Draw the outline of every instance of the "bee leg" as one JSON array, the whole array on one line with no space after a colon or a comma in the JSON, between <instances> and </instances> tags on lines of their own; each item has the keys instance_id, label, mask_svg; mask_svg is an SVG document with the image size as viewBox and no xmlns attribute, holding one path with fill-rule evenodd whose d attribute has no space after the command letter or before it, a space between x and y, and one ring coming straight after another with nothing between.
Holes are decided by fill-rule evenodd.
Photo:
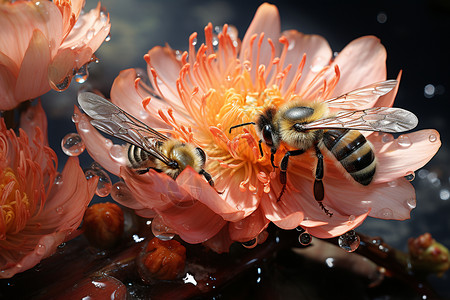
<instances>
[{"instance_id":1,"label":"bee leg","mask_svg":"<svg viewBox=\"0 0 450 300\"><path fill-rule=\"evenodd\" d=\"M315 179L313 189L313 191L315 199L319 204L321 208L327 215L331 217L333 214L327 209L325 207L322 202L322 201L324 197L324 187L322 179L323 179L324 170L323 159L323 155L320 150L316 143L315 148L317 160L317 164L315 172Z\"/></svg>"},{"instance_id":2,"label":"bee leg","mask_svg":"<svg viewBox=\"0 0 450 300\"><path fill-rule=\"evenodd\" d=\"M277 150L276 148L271 148L271 163L273 167L273 168L277 168L279 167L275 166L274 161L274 156ZM287 166L287 161L286 164Z\"/></svg>"},{"instance_id":3,"label":"bee leg","mask_svg":"<svg viewBox=\"0 0 450 300\"><path fill-rule=\"evenodd\" d=\"M261 144L262 144L262 139L260 139L258 143L261 157L263 157L264 156Z\"/></svg>"},{"instance_id":4,"label":"bee leg","mask_svg":"<svg viewBox=\"0 0 450 300\"><path fill-rule=\"evenodd\" d=\"M285 191L287 183L287 178L286 173L288 165L289 157L292 156L297 156L302 154L306 151L298 149L300 150L287 151L282 160L280 164L280 181L282 185L282 189L279 196L278 195L277 201L279 201ZM272 154L273 155L274 151ZM273 160L272 163L273 165Z\"/></svg>"},{"instance_id":5,"label":"bee leg","mask_svg":"<svg viewBox=\"0 0 450 300\"><path fill-rule=\"evenodd\" d=\"M215 189L218 194L222 194L223 192L223 191L221 192L216 190L214 186L214 182L211 175L207 172L205 170L201 169L199 173L199 174L204 176L204 177L211 187Z\"/></svg>"},{"instance_id":6,"label":"bee leg","mask_svg":"<svg viewBox=\"0 0 450 300\"><path fill-rule=\"evenodd\" d=\"M147 167L149 168L141 169L139 169L135 170L137 174L138 173L140 175L147 173L152 168Z\"/></svg>"}]
</instances>

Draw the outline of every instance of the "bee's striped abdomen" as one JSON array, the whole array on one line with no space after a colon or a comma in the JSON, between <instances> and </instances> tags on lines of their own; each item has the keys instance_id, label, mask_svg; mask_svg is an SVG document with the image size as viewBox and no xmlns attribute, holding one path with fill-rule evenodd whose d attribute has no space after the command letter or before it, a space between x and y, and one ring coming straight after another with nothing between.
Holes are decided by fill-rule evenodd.
<instances>
[{"instance_id":1,"label":"bee's striped abdomen","mask_svg":"<svg viewBox=\"0 0 450 300\"><path fill-rule=\"evenodd\" d=\"M358 130L340 129L324 130L323 141L325 146L332 153L345 169L354 179L354 180L363 185L368 185L372 181L376 168L376 162L374 153L370 145L362 134Z\"/></svg>"},{"instance_id":2,"label":"bee's striped abdomen","mask_svg":"<svg viewBox=\"0 0 450 300\"><path fill-rule=\"evenodd\" d=\"M148 166L149 162L151 162L152 157L145 151L139 147L136 146L132 144L130 144L128 148L128 159L132 168L140 168Z\"/></svg>"}]
</instances>

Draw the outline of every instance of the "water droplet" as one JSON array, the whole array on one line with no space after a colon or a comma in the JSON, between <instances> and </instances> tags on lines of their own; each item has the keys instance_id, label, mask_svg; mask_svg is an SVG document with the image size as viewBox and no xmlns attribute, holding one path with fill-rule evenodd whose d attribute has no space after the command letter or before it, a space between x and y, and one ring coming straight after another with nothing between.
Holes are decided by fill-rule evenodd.
<instances>
[{"instance_id":1,"label":"water droplet","mask_svg":"<svg viewBox=\"0 0 450 300\"><path fill-rule=\"evenodd\" d=\"M257 239L255 238L250 240L246 242L244 242L242 243L243 247L250 249L256 247L257 245Z\"/></svg>"},{"instance_id":2,"label":"water droplet","mask_svg":"<svg viewBox=\"0 0 450 300\"><path fill-rule=\"evenodd\" d=\"M179 50L176 50L175 52L175 56L178 61L181 61L183 52Z\"/></svg>"},{"instance_id":3,"label":"water droplet","mask_svg":"<svg viewBox=\"0 0 450 300\"><path fill-rule=\"evenodd\" d=\"M63 91L67 89L69 87L71 79L72 79L72 75L67 75L62 81L58 83L52 83L54 84L54 88L58 91Z\"/></svg>"},{"instance_id":4,"label":"water droplet","mask_svg":"<svg viewBox=\"0 0 450 300\"><path fill-rule=\"evenodd\" d=\"M338 242L339 246L343 249L348 252L352 252L356 250L359 246L360 242L360 238L359 237L354 230L350 230L339 237Z\"/></svg>"},{"instance_id":5,"label":"water droplet","mask_svg":"<svg viewBox=\"0 0 450 300\"><path fill-rule=\"evenodd\" d=\"M353 215L350 215L348 218L348 223L352 224L355 220L357 218Z\"/></svg>"},{"instance_id":6,"label":"water droplet","mask_svg":"<svg viewBox=\"0 0 450 300\"><path fill-rule=\"evenodd\" d=\"M192 45L195 46L197 43L197 38L194 38L192 41Z\"/></svg>"},{"instance_id":7,"label":"water droplet","mask_svg":"<svg viewBox=\"0 0 450 300\"><path fill-rule=\"evenodd\" d=\"M411 140L410 139L407 135L400 135L397 139L397 141L398 145L404 148L407 148L411 146L412 144Z\"/></svg>"},{"instance_id":8,"label":"water droplet","mask_svg":"<svg viewBox=\"0 0 450 300\"><path fill-rule=\"evenodd\" d=\"M84 64L86 65L81 66L76 72L74 76L76 82L81 84L85 82L86 82L87 79L89 75L88 68L88 64Z\"/></svg>"},{"instance_id":9,"label":"water droplet","mask_svg":"<svg viewBox=\"0 0 450 300\"><path fill-rule=\"evenodd\" d=\"M412 209L416 207L416 199L414 198L411 198L407 199L406 203L409 208Z\"/></svg>"},{"instance_id":10,"label":"water droplet","mask_svg":"<svg viewBox=\"0 0 450 300\"><path fill-rule=\"evenodd\" d=\"M383 133L381 139L382 143L385 143L392 142L394 139L393 135L387 133Z\"/></svg>"},{"instance_id":11,"label":"water droplet","mask_svg":"<svg viewBox=\"0 0 450 300\"><path fill-rule=\"evenodd\" d=\"M56 209L57 214L62 214L64 211L64 207L62 206L58 206Z\"/></svg>"},{"instance_id":12,"label":"water droplet","mask_svg":"<svg viewBox=\"0 0 450 300\"><path fill-rule=\"evenodd\" d=\"M107 173L96 165L92 165L90 169L85 170L85 175L87 180L89 180L94 177L98 175L98 181L97 188L95 192L99 197L105 197L109 195L111 191L112 187L111 179Z\"/></svg>"},{"instance_id":13,"label":"water droplet","mask_svg":"<svg viewBox=\"0 0 450 300\"><path fill-rule=\"evenodd\" d=\"M111 40L111 36L112 35L108 34L105 39L105 42L109 42Z\"/></svg>"},{"instance_id":14,"label":"water droplet","mask_svg":"<svg viewBox=\"0 0 450 300\"><path fill-rule=\"evenodd\" d=\"M439 194L440 198L440 199L445 201L450 199L450 191L447 189L441 189Z\"/></svg>"},{"instance_id":15,"label":"water droplet","mask_svg":"<svg viewBox=\"0 0 450 300\"><path fill-rule=\"evenodd\" d=\"M398 184L397 180L392 180L394 181L391 181L387 183L389 185L387 186L393 187L397 187L398 185Z\"/></svg>"},{"instance_id":16,"label":"water droplet","mask_svg":"<svg viewBox=\"0 0 450 300\"><path fill-rule=\"evenodd\" d=\"M299 243L303 246L306 246L310 244L312 240L312 236L308 233L306 232L304 232L300 234L298 238Z\"/></svg>"},{"instance_id":17,"label":"water droplet","mask_svg":"<svg viewBox=\"0 0 450 300\"><path fill-rule=\"evenodd\" d=\"M125 147L121 145L115 144L110 148L109 153L110 157L119 163L123 164L124 165L126 164L128 160L127 158L126 147Z\"/></svg>"},{"instance_id":18,"label":"water droplet","mask_svg":"<svg viewBox=\"0 0 450 300\"><path fill-rule=\"evenodd\" d=\"M55 180L54 183L57 185L61 185L63 182L63 177L61 173L59 173L55 176Z\"/></svg>"},{"instance_id":19,"label":"water droplet","mask_svg":"<svg viewBox=\"0 0 450 300\"><path fill-rule=\"evenodd\" d=\"M415 173L412 171L408 171L405 175L405 179L407 179L409 181L413 181L415 178Z\"/></svg>"},{"instance_id":20,"label":"water droplet","mask_svg":"<svg viewBox=\"0 0 450 300\"><path fill-rule=\"evenodd\" d=\"M437 136L434 134L430 134L429 137L429 141L433 143L437 141Z\"/></svg>"},{"instance_id":21,"label":"water droplet","mask_svg":"<svg viewBox=\"0 0 450 300\"><path fill-rule=\"evenodd\" d=\"M86 33L86 39L90 40L94 37L95 33L95 29L94 28L90 28Z\"/></svg>"},{"instance_id":22,"label":"water droplet","mask_svg":"<svg viewBox=\"0 0 450 300\"><path fill-rule=\"evenodd\" d=\"M72 122L74 123L78 123L80 119L80 115L76 113L75 112L72 116Z\"/></svg>"},{"instance_id":23,"label":"water droplet","mask_svg":"<svg viewBox=\"0 0 450 300\"><path fill-rule=\"evenodd\" d=\"M132 209L136 207L136 209L140 207L135 200L131 192L124 182L120 181L114 184L111 191L111 195L114 200L119 203Z\"/></svg>"},{"instance_id":24,"label":"water droplet","mask_svg":"<svg viewBox=\"0 0 450 300\"><path fill-rule=\"evenodd\" d=\"M165 224L161 216L158 215L153 219L152 224L152 232L155 236L161 240L165 241L173 239L175 235L175 231L171 228Z\"/></svg>"},{"instance_id":25,"label":"water droplet","mask_svg":"<svg viewBox=\"0 0 450 300\"><path fill-rule=\"evenodd\" d=\"M37 246L35 250L37 255L44 255L46 252L46 246L42 244L41 244L37 245Z\"/></svg>"},{"instance_id":26,"label":"water droplet","mask_svg":"<svg viewBox=\"0 0 450 300\"><path fill-rule=\"evenodd\" d=\"M382 209L378 212L378 216L381 218L386 219L392 219L393 217L393 211L389 208L384 208Z\"/></svg>"},{"instance_id":27,"label":"water droplet","mask_svg":"<svg viewBox=\"0 0 450 300\"><path fill-rule=\"evenodd\" d=\"M86 133L89 133L90 129L90 125L89 121L85 118L81 118L78 123L78 129Z\"/></svg>"},{"instance_id":28,"label":"water droplet","mask_svg":"<svg viewBox=\"0 0 450 300\"><path fill-rule=\"evenodd\" d=\"M64 153L69 156L77 156L81 154L85 149L85 145L80 136L76 133L69 133L71 134L67 134L62 140L61 143L61 147Z\"/></svg>"},{"instance_id":29,"label":"water droplet","mask_svg":"<svg viewBox=\"0 0 450 300\"><path fill-rule=\"evenodd\" d=\"M295 40L289 40L288 43L289 41L288 47L288 51L293 50L295 47Z\"/></svg>"}]
</instances>

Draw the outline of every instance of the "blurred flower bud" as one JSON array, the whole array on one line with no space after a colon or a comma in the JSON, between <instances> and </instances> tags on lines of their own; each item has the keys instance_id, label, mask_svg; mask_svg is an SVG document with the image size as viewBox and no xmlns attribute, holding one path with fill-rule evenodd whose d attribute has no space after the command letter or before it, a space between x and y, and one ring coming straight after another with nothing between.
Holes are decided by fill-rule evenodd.
<instances>
[{"instance_id":1,"label":"blurred flower bud","mask_svg":"<svg viewBox=\"0 0 450 300\"><path fill-rule=\"evenodd\" d=\"M442 275L448 270L450 266L449 257L449 252L447 248L432 238L431 234L426 233L416 238L410 238L408 241L408 245L411 263L415 271L427 273L437 273L438 275Z\"/></svg>"},{"instance_id":2,"label":"blurred flower bud","mask_svg":"<svg viewBox=\"0 0 450 300\"><path fill-rule=\"evenodd\" d=\"M99 248L106 249L114 247L122 236L124 225L124 218L122 210L119 206L113 203L99 203L93 205L87 209L84 218L83 226L84 234L91 244Z\"/></svg>"},{"instance_id":3,"label":"blurred flower bud","mask_svg":"<svg viewBox=\"0 0 450 300\"><path fill-rule=\"evenodd\" d=\"M172 280L183 274L185 266L186 254L186 248L177 241L175 240L170 240L164 241L155 237L151 240L138 257L138 269L142 279L146 283L150 283L154 280Z\"/></svg>"}]
</instances>

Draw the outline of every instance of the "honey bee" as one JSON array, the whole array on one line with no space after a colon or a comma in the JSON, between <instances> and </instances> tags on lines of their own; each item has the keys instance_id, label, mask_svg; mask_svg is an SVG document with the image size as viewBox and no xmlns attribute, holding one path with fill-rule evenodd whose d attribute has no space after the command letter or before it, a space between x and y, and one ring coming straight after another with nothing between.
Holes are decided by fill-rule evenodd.
<instances>
[{"instance_id":1,"label":"honey bee","mask_svg":"<svg viewBox=\"0 0 450 300\"><path fill-rule=\"evenodd\" d=\"M206 154L201 148L197 147L190 143L184 143L176 139L171 138L163 134L148 126L133 116L107 100L93 93L87 92L83 92L78 95L78 102L84 112L93 119L89 122L97 129L105 133L129 143L127 152L128 156L129 166L142 175L152 169L158 172L163 172L175 179L187 166L191 166L194 170L203 176L212 187L214 187L214 182L210 174L203 169L206 161Z\"/></svg>"},{"instance_id":2,"label":"honey bee","mask_svg":"<svg viewBox=\"0 0 450 300\"><path fill-rule=\"evenodd\" d=\"M397 80L388 80L369 85L334 98L323 101L306 101L296 98L278 108L268 107L260 114L255 122L250 122L232 126L229 130L246 125L256 125L261 156L263 156L262 141L271 149L271 164L275 169L274 156L282 143L292 149L286 152L280 163L280 181L283 187L277 200L280 200L286 188L287 180L286 173L290 157L300 155L313 148L317 159L313 189L314 198L327 215L332 216L332 213L321 204L325 194L322 180L324 175L324 157L322 153L322 149L332 154L351 178L358 183L365 186L370 184L376 171L376 158L371 145L359 131L376 131L397 133L413 129L418 123L417 117L412 113L401 108L381 107L376 107L360 110L354 110L359 106L364 106L374 103L381 96L391 91L397 84ZM331 114L329 108L339 109L339 113Z\"/></svg>"}]
</instances>

